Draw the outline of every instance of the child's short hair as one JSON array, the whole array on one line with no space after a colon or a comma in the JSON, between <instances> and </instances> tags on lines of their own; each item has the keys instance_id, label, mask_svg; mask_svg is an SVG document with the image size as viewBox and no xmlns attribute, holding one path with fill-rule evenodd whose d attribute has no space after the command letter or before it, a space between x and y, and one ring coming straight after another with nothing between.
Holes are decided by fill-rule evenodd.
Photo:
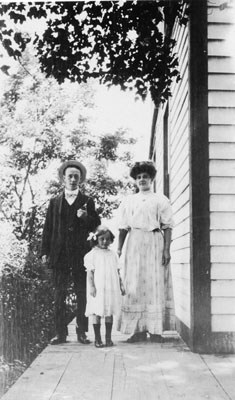
<instances>
[{"instance_id":1,"label":"child's short hair","mask_svg":"<svg viewBox=\"0 0 235 400\"><path fill-rule=\"evenodd\" d=\"M111 230L107 227L103 225L99 225L96 229L96 231L91 233L90 234L88 238L92 247L96 246L98 243L98 237L103 235L107 233L108 232L110 236L110 240L112 244L113 242L115 237Z\"/></svg>"}]
</instances>

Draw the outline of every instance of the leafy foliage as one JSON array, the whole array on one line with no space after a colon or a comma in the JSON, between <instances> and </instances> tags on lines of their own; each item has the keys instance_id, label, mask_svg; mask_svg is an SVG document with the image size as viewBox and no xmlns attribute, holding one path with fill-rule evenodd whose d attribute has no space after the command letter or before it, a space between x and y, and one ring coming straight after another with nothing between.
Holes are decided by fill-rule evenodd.
<instances>
[{"instance_id":1,"label":"leafy foliage","mask_svg":"<svg viewBox=\"0 0 235 400\"><path fill-rule=\"evenodd\" d=\"M36 36L35 43L42 70L49 76L54 76L60 84L67 78L73 81L86 82L91 78L96 78L108 85L119 85L123 90L131 89L144 100L149 89L154 102L165 101L171 93L170 88L173 79L179 79L177 55L173 52L175 43L168 35L163 34L163 23L170 27L177 16L182 22L186 22L184 10L187 0L157 0L155 1L104 1L98 2L90 1L45 3L8 3L2 7L2 14L8 15L14 23L22 23L28 19L46 19L47 25L42 37ZM2 20L1 40L9 55L18 58L30 39L11 29L7 28L7 24Z\"/></svg>"},{"instance_id":2,"label":"leafy foliage","mask_svg":"<svg viewBox=\"0 0 235 400\"><path fill-rule=\"evenodd\" d=\"M131 157L128 148L135 140L125 138L125 131L121 130L101 137L96 137L90 132L89 122L92 118L94 88L89 84L77 85L69 82L59 85L54 78L45 79L44 74L40 72L34 59L26 52L22 60L21 66L16 74L8 79L9 84L0 104L1 112L0 122L1 136L1 147L5 155L0 173L1 183L1 215L12 224L16 237L20 240L26 239L32 248L37 247L40 237L48 198L62 190L61 185L53 178L44 173L54 161L58 166L61 161L73 158L78 158L91 166L94 175L87 181L85 190L95 198L102 217L110 216L117 203L113 198L123 186L122 182L109 177L107 171L110 162L123 161L127 164ZM123 154L118 153L120 145L124 146ZM46 193L45 179L48 181Z\"/></svg>"}]
</instances>

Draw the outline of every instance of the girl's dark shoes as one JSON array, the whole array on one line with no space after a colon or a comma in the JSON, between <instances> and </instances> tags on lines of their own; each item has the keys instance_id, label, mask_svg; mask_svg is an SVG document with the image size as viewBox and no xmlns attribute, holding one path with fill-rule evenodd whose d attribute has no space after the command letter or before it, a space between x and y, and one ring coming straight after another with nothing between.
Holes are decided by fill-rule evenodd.
<instances>
[{"instance_id":1,"label":"girl's dark shoes","mask_svg":"<svg viewBox=\"0 0 235 400\"><path fill-rule=\"evenodd\" d=\"M110 347L114 346L114 344L111 339L106 339L106 347Z\"/></svg>"},{"instance_id":2,"label":"girl's dark shoes","mask_svg":"<svg viewBox=\"0 0 235 400\"><path fill-rule=\"evenodd\" d=\"M142 342L147 340L147 333L145 332L138 332L134 334L129 338L127 339L127 343L131 343Z\"/></svg>"},{"instance_id":3,"label":"girl's dark shoes","mask_svg":"<svg viewBox=\"0 0 235 400\"><path fill-rule=\"evenodd\" d=\"M99 348L103 348L104 346L103 342L100 340L95 340L95 347Z\"/></svg>"},{"instance_id":4,"label":"girl's dark shoes","mask_svg":"<svg viewBox=\"0 0 235 400\"><path fill-rule=\"evenodd\" d=\"M100 324L93 324L94 331L95 335L95 347L99 348L103 348L104 346L104 345L101 339L100 330ZM105 323L106 331L105 339L106 345L106 347L112 347L113 345L113 343L111 339L112 323Z\"/></svg>"},{"instance_id":5,"label":"girl's dark shoes","mask_svg":"<svg viewBox=\"0 0 235 400\"><path fill-rule=\"evenodd\" d=\"M101 339L100 330L100 324L93 324L94 331L95 335L95 347L99 348L103 348L104 346L104 345Z\"/></svg>"}]
</instances>

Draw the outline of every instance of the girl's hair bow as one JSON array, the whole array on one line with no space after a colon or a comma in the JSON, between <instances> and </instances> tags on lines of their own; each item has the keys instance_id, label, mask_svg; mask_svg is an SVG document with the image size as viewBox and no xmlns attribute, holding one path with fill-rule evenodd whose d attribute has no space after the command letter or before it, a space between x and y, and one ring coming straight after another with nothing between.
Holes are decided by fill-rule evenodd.
<instances>
[{"instance_id":1,"label":"girl's hair bow","mask_svg":"<svg viewBox=\"0 0 235 400\"><path fill-rule=\"evenodd\" d=\"M87 239L88 241L92 240L96 241L97 239L97 234L93 232L90 232L88 238Z\"/></svg>"}]
</instances>

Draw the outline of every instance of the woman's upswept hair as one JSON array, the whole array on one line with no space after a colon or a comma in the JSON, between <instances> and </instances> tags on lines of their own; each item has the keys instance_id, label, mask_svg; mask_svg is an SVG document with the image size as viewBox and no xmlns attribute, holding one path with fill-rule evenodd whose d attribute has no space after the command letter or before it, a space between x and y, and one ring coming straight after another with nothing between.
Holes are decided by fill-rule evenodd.
<instances>
[{"instance_id":1,"label":"woman's upswept hair","mask_svg":"<svg viewBox=\"0 0 235 400\"><path fill-rule=\"evenodd\" d=\"M103 225L99 225L96 229L96 231L89 234L87 241L88 240L89 240L91 247L95 247L98 243L98 237L103 235L107 233L108 232L110 236L110 241L112 244L115 238L115 237L111 230L107 227Z\"/></svg>"},{"instance_id":2,"label":"woman's upswept hair","mask_svg":"<svg viewBox=\"0 0 235 400\"><path fill-rule=\"evenodd\" d=\"M136 162L132 167L130 171L130 176L134 179L136 179L137 175L138 175L141 173L148 173L148 174L152 180L155 178L157 171L153 162L151 161L142 161L140 162Z\"/></svg>"}]
</instances>

